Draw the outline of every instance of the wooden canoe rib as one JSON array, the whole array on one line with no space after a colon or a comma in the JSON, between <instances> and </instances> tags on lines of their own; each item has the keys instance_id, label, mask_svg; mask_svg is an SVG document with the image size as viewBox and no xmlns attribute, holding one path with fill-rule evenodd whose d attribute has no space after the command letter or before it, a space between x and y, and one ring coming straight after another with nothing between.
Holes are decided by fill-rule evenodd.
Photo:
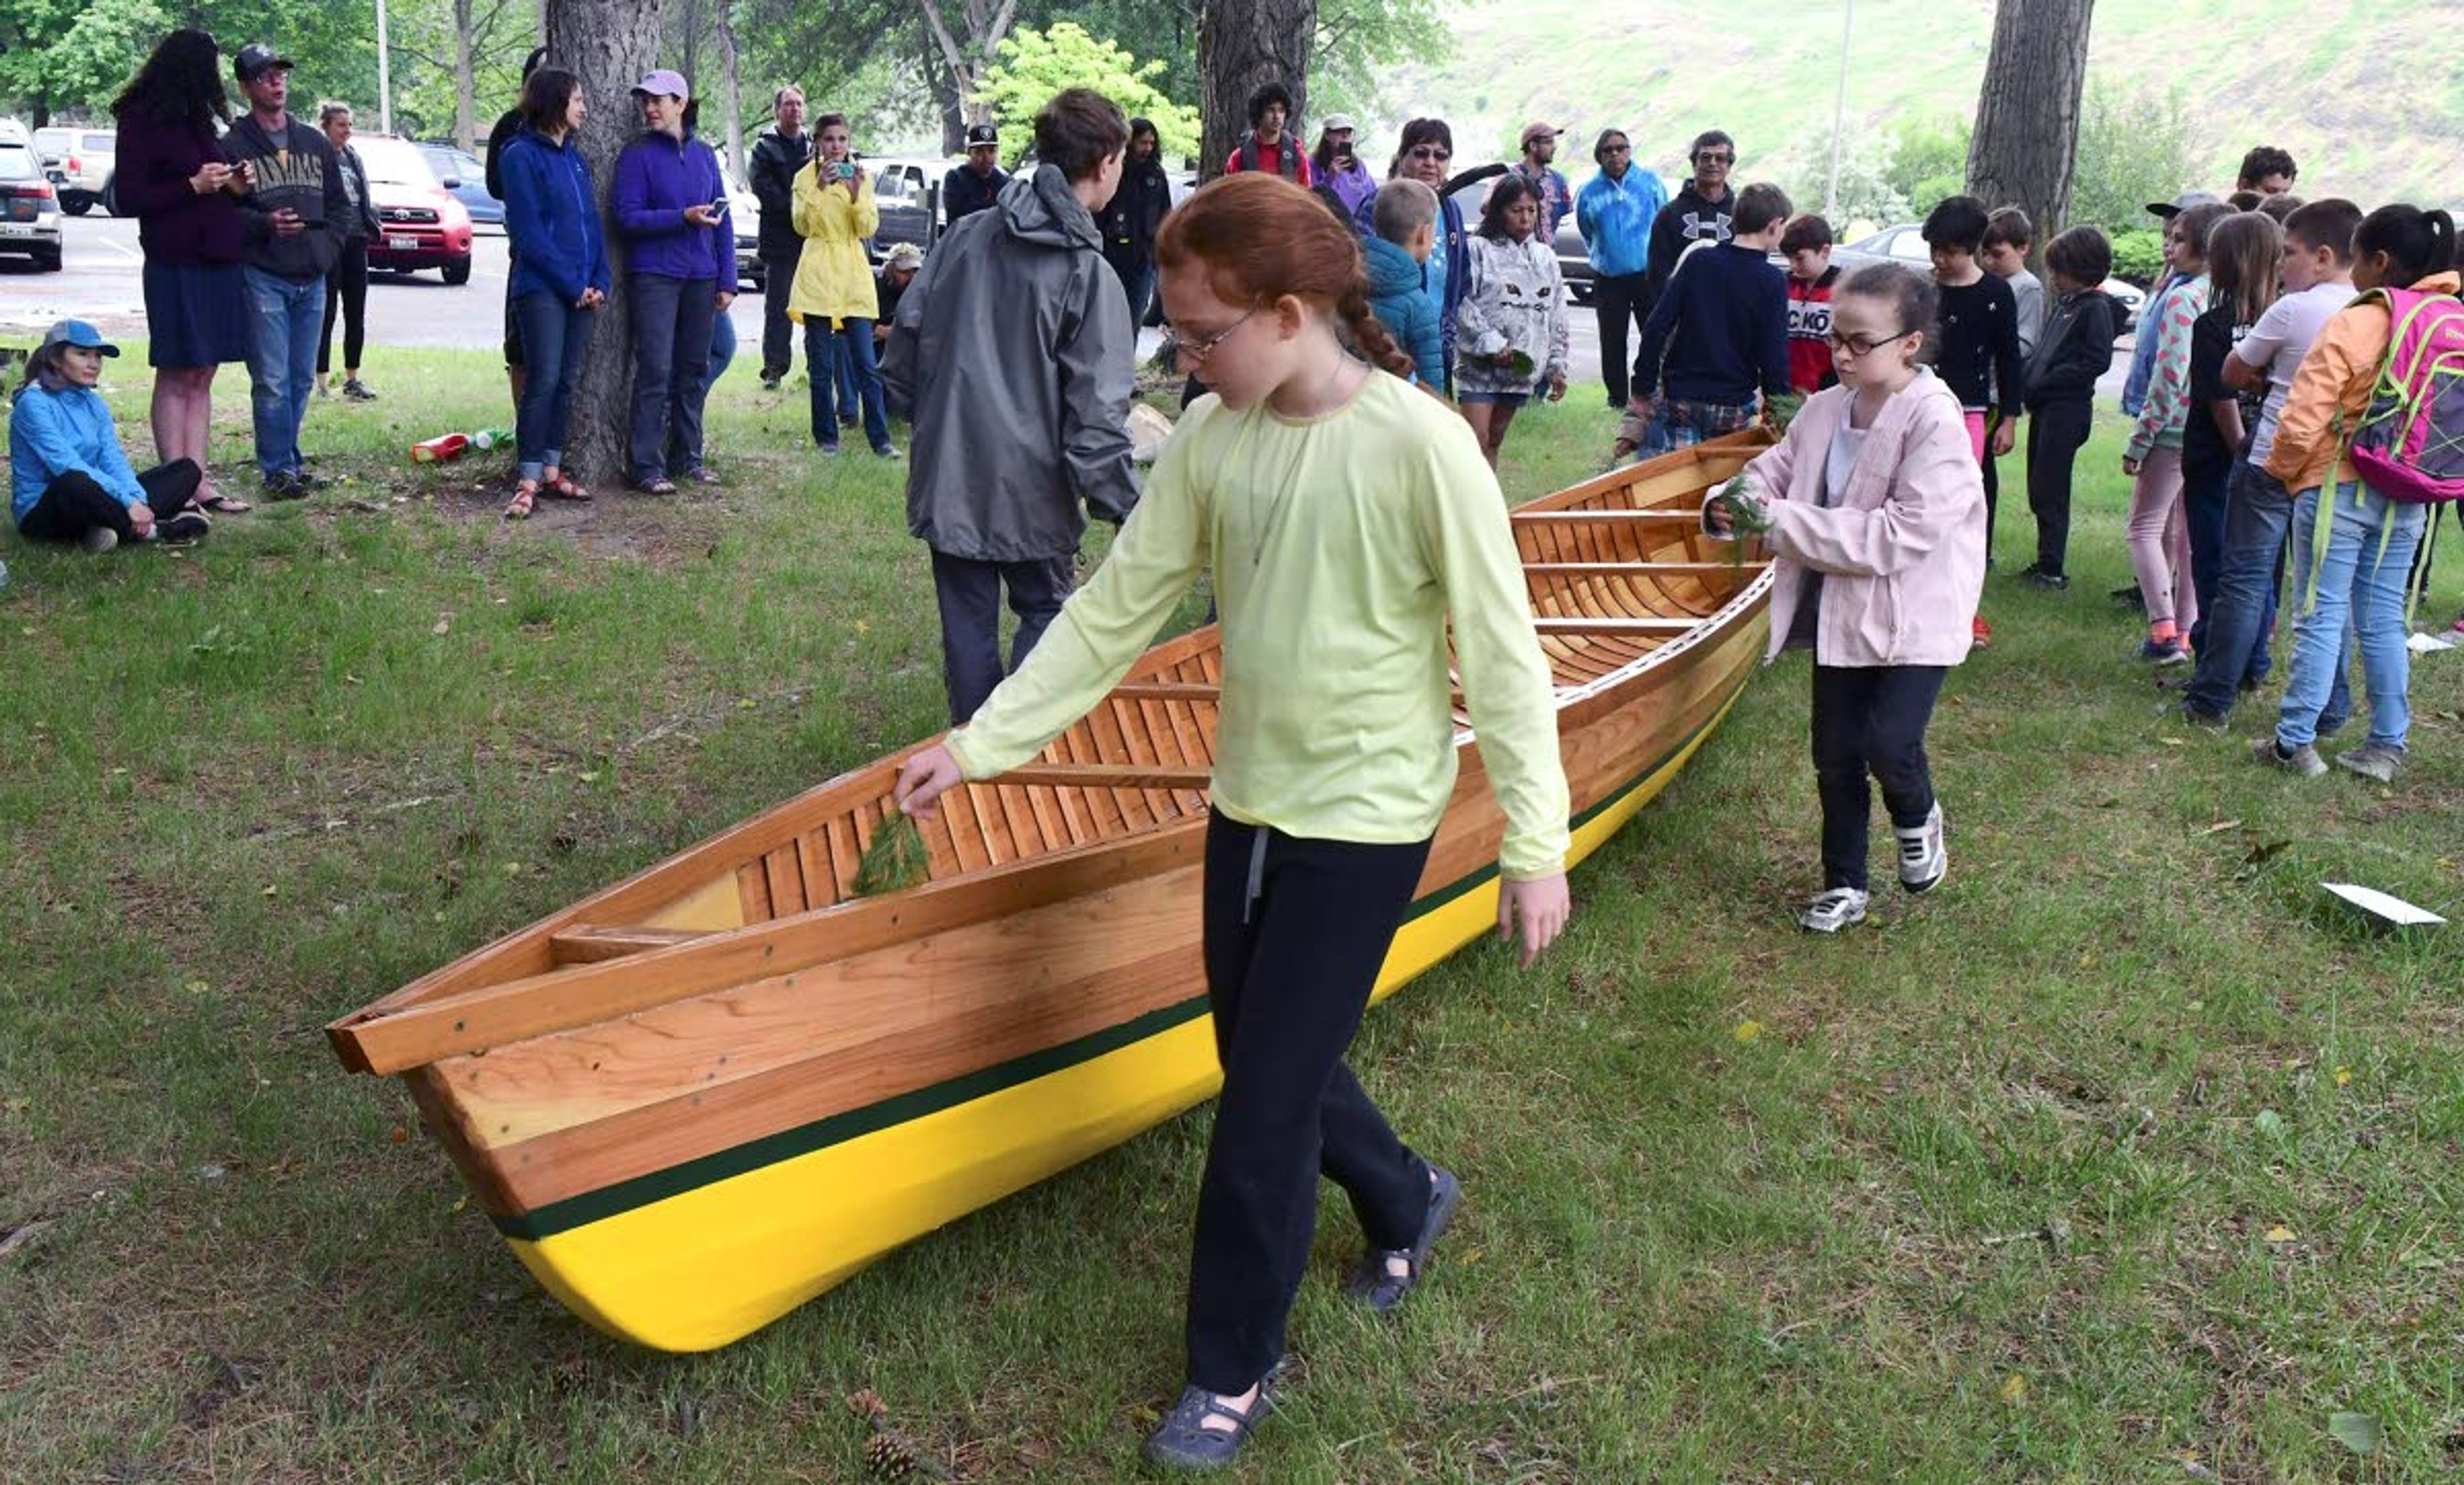
<instances>
[{"instance_id":1,"label":"wooden canoe rib","mask_svg":"<svg viewBox=\"0 0 2464 1485\"><path fill-rule=\"evenodd\" d=\"M1104 701L1024 768L953 790L925 831L931 879L901 894L856 899L849 889L908 749L855 769L407 986L329 1027L335 1051L352 1070L403 1076L425 1119L521 1260L571 1309L612 1334L671 1351L719 1346L779 1317L886 1252L1187 1109L1217 1086L1198 945L1198 887L1221 667L1212 627L1155 646ZM1761 656L1770 574L1698 530L1700 499L1761 446L1744 434L1597 477L1512 513L1542 646L1553 670L1578 859L1648 801L1714 728ZM1463 770L1412 911L1380 976L1382 997L1494 922L1494 861L1503 827L1457 695Z\"/></svg>"}]
</instances>

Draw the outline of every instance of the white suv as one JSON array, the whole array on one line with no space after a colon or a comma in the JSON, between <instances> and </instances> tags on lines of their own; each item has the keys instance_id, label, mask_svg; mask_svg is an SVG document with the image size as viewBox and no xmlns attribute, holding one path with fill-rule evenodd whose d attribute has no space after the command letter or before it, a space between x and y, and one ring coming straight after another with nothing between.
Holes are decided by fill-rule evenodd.
<instances>
[{"instance_id":1,"label":"white suv","mask_svg":"<svg viewBox=\"0 0 2464 1485\"><path fill-rule=\"evenodd\" d=\"M30 256L39 270L57 271L62 267L62 237L58 203L54 184L46 178L32 144L0 144L0 254Z\"/></svg>"},{"instance_id":2,"label":"white suv","mask_svg":"<svg viewBox=\"0 0 2464 1485\"><path fill-rule=\"evenodd\" d=\"M64 127L37 131L34 142L49 178L57 186L61 208L72 215L83 215L96 205L106 201L116 165L116 131L108 128Z\"/></svg>"}]
</instances>

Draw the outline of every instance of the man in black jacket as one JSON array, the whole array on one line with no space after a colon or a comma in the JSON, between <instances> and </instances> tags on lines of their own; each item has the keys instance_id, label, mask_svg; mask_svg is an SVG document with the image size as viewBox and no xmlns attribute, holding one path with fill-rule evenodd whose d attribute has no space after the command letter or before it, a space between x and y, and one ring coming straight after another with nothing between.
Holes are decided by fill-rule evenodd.
<instances>
[{"instance_id":1,"label":"man in black jacket","mask_svg":"<svg viewBox=\"0 0 2464 1485\"><path fill-rule=\"evenodd\" d=\"M808 162L813 144L804 128L805 98L793 84L781 87L774 97L774 125L760 134L750 155L750 186L761 208L758 251L763 266L763 326L761 382L766 389L776 390L792 366L792 331L786 308L803 244L793 219L793 183L796 172Z\"/></svg>"},{"instance_id":2,"label":"man in black jacket","mask_svg":"<svg viewBox=\"0 0 2464 1485\"><path fill-rule=\"evenodd\" d=\"M1737 154L1732 139L1716 128L1698 135L1689 151L1694 176L1655 220L1648 244L1646 296L1655 304L1686 248L1695 240L1725 244L1734 235L1733 222L1737 197L1727 182Z\"/></svg>"},{"instance_id":3,"label":"man in black jacket","mask_svg":"<svg viewBox=\"0 0 2464 1485\"><path fill-rule=\"evenodd\" d=\"M243 272L247 294L255 455L269 497L278 499L303 497L314 482L305 475L298 436L312 391L330 272L340 257L342 230L353 213L332 144L322 132L287 113L288 76L293 64L266 45L245 45L234 58L234 73L251 105L248 114L232 124L223 148L249 189L240 200L249 233Z\"/></svg>"},{"instance_id":4,"label":"man in black jacket","mask_svg":"<svg viewBox=\"0 0 2464 1485\"><path fill-rule=\"evenodd\" d=\"M991 208L1011 176L997 166L999 134L992 124L980 123L969 126L965 139L966 163L948 171L943 181L942 201L945 228L955 228L964 217Z\"/></svg>"},{"instance_id":5,"label":"man in black jacket","mask_svg":"<svg viewBox=\"0 0 2464 1485\"><path fill-rule=\"evenodd\" d=\"M1130 139L1122 179L1107 208L1098 216L1098 225L1105 237L1104 255L1120 279L1126 293L1133 325L1142 324L1155 287L1154 247L1163 219L1171 208L1170 183L1159 159L1159 134L1155 124L1144 117L1130 120Z\"/></svg>"}]
</instances>

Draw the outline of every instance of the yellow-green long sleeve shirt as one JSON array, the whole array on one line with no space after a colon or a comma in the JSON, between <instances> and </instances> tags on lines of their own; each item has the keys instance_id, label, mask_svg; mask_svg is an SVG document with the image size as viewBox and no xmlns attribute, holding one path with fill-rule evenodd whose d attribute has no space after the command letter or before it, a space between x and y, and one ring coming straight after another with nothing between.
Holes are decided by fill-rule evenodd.
<instances>
[{"instance_id":1,"label":"yellow-green long sleeve shirt","mask_svg":"<svg viewBox=\"0 0 2464 1485\"><path fill-rule=\"evenodd\" d=\"M1551 676L1534 632L1524 577L1499 489L1466 425L1443 406L1391 375L1373 374L1350 405L1312 420L1289 420L1263 405L1241 413L1204 397L1187 412L1102 567L1073 595L1024 663L948 743L965 776L982 780L1026 763L1117 684L1198 574L1211 565L1221 625L1222 679L1211 799L1230 818L1301 837L1386 844L1413 843L1434 834L1458 776L1449 696L1448 615L1464 695L1490 782L1507 820L1500 866L1509 878L1542 877L1564 870L1571 803L1560 761Z\"/></svg>"}]
</instances>

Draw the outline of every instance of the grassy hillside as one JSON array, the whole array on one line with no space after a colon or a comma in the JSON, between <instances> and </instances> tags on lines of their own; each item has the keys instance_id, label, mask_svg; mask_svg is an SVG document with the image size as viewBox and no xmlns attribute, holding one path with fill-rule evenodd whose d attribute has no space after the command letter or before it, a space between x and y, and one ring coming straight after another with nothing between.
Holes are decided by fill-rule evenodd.
<instances>
[{"instance_id":1,"label":"grassy hillside","mask_svg":"<svg viewBox=\"0 0 2464 1485\"><path fill-rule=\"evenodd\" d=\"M1458 50L1441 64L1398 70L1385 94L1393 118L1438 111L1452 121L1466 154L1507 151L1522 122L1538 117L1571 128L1580 137L1567 152L1586 164L1590 133L1609 123L1634 130L1639 157L1673 174L1691 134L1715 123L1739 137L1745 173L1817 189L1839 65L1843 0L1760 9L1724 0L1666 0L1645 7L1605 6L1595 0L1464 0L1451 16ZM2454 200L2453 164L2464 130L2464 48L2423 45L2436 8L2422 4L2310 3L2306 0L2106 0L2096 7L2090 78L2108 88L2160 93L2178 87L2199 117L2203 184L2227 186L2243 148L2276 142L2296 153L2304 194L2344 193L2369 204L2401 197L2443 203ZM1989 0L1868 0L1856 6L1847 99L1852 137L1904 117L1971 116L1989 48L1994 9Z\"/></svg>"}]
</instances>

